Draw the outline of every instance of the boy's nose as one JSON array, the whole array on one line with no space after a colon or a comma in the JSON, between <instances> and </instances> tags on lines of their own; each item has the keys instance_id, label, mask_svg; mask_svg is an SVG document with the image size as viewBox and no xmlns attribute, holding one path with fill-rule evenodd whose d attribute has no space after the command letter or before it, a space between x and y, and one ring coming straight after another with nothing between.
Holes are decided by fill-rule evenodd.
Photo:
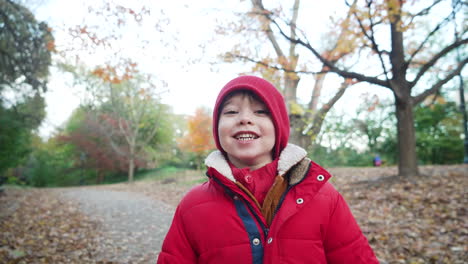
<instances>
[{"instance_id":1,"label":"boy's nose","mask_svg":"<svg viewBox=\"0 0 468 264\"><path fill-rule=\"evenodd\" d=\"M252 115L250 113L246 112L242 112L241 114L240 112L239 118L239 122L241 125L252 124Z\"/></svg>"}]
</instances>

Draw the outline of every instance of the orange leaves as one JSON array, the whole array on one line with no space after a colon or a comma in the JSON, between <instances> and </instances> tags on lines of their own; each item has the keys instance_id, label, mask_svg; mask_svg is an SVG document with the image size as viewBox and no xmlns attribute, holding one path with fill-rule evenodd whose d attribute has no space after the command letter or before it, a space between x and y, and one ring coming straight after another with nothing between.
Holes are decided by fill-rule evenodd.
<instances>
[{"instance_id":1,"label":"orange leaves","mask_svg":"<svg viewBox=\"0 0 468 264\"><path fill-rule=\"evenodd\" d=\"M104 78L105 72L104 68L100 67L97 67L92 73L92 74L98 76L96 77Z\"/></svg>"},{"instance_id":2,"label":"orange leaves","mask_svg":"<svg viewBox=\"0 0 468 264\"><path fill-rule=\"evenodd\" d=\"M87 26L83 26L85 27L78 27L77 29L80 34L87 34L89 33L87 29Z\"/></svg>"},{"instance_id":3,"label":"orange leaves","mask_svg":"<svg viewBox=\"0 0 468 264\"><path fill-rule=\"evenodd\" d=\"M70 27L68 31L72 38L66 45L61 45L63 52L70 53L77 53L82 54L86 52L90 54L99 53L99 57L109 54L111 60L120 57L121 52L116 51L116 47L120 47L125 45L130 35L134 36L135 26L139 27L143 25L142 21L150 15L150 9L142 4L138 4L139 7L131 8L117 4L113 1L109 0L104 0L101 4L95 3L88 8L88 20L80 24ZM128 31L131 26L131 32ZM155 25L158 26L160 22Z\"/></svg>"},{"instance_id":4,"label":"orange leaves","mask_svg":"<svg viewBox=\"0 0 468 264\"><path fill-rule=\"evenodd\" d=\"M212 120L211 116L207 111L202 108L198 108L194 116L189 117L187 122L188 130L186 135L179 140L179 146L182 150L194 153L201 155L205 155L209 151L215 148L212 136L211 137Z\"/></svg>"},{"instance_id":5,"label":"orange leaves","mask_svg":"<svg viewBox=\"0 0 468 264\"><path fill-rule=\"evenodd\" d=\"M52 51L50 52L55 52L56 50L55 41L51 40L47 42L46 45L47 50Z\"/></svg>"},{"instance_id":6,"label":"orange leaves","mask_svg":"<svg viewBox=\"0 0 468 264\"><path fill-rule=\"evenodd\" d=\"M331 168L333 183L347 201L356 219L381 263L466 263L467 241L466 206L467 202L466 187L468 183L468 167L464 165L439 166L423 166L421 170L424 176L409 179L394 176L397 172L397 167L359 168ZM3 244L0 248L0 259L6 263L104 263L96 253L108 248L95 222L78 212L75 204L58 196L59 189L18 189L6 188L5 194L0 197L0 240ZM167 184L163 181L157 180L153 182L144 181L131 185L114 185L104 187L117 191L133 192L146 195L165 202L175 207L182 197L202 175L198 172L174 176L184 184ZM118 235L125 236L130 230L123 230ZM128 214L127 207L122 207L122 214ZM79 187L85 189L89 187Z\"/></svg>"},{"instance_id":7,"label":"orange leaves","mask_svg":"<svg viewBox=\"0 0 468 264\"><path fill-rule=\"evenodd\" d=\"M467 183L467 167L463 165L453 166L425 166L421 168L424 176L409 179L393 176L396 172L396 168L388 167L361 169L331 170L335 177L337 189L344 195L363 231L366 235L377 256L382 263L463 263L467 251L465 222L466 212L465 207L467 201L465 187ZM352 182L352 178L359 179L360 183Z\"/></svg>"},{"instance_id":8,"label":"orange leaves","mask_svg":"<svg viewBox=\"0 0 468 264\"><path fill-rule=\"evenodd\" d=\"M114 83L112 84L120 83L119 79L115 76L116 74L115 68L110 66L105 66L107 67L98 67L91 73L94 75L100 78L105 82Z\"/></svg>"},{"instance_id":9,"label":"orange leaves","mask_svg":"<svg viewBox=\"0 0 468 264\"><path fill-rule=\"evenodd\" d=\"M99 246L94 240L99 236L96 230L96 224L77 211L77 205L61 198L56 191L51 190L29 189L25 190L7 189L6 194L0 197L0 213L0 240L2 245L0 249L0 258L2 263L94 263L95 249Z\"/></svg>"},{"instance_id":10,"label":"orange leaves","mask_svg":"<svg viewBox=\"0 0 468 264\"><path fill-rule=\"evenodd\" d=\"M105 82L113 84L119 84L125 81L132 79L138 71L136 68L138 64L130 60L126 60L122 62L115 66L107 65L102 67L100 66L97 67L90 73L102 79Z\"/></svg>"}]
</instances>

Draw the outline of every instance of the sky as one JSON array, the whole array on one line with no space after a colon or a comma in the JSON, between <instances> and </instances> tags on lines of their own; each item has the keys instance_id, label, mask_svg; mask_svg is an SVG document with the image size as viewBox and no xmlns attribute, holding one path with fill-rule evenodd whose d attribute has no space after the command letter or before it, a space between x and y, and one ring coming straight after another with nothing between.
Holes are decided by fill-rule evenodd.
<instances>
[{"instance_id":1,"label":"sky","mask_svg":"<svg viewBox=\"0 0 468 264\"><path fill-rule=\"evenodd\" d=\"M126 6L136 3L154 8L149 18L144 18L145 26L133 27L126 29L124 41L120 42L118 48L123 52L137 58L142 68L155 74L166 82L167 86L162 96L162 101L172 106L175 114L193 114L198 107L212 108L218 92L224 84L239 74L250 70L251 65L237 64L222 64L217 56L231 49L229 38L215 38L215 31L216 20L232 19L235 11L245 11L250 5L250 1L231 0L227 1L213 0L200 0L194 1L184 0L172 1L150 0L121 1ZM49 90L46 95L47 107L47 117L39 132L41 136L48 137L69 118L73 110L78 107L83 97L83 89L75 85L69 75L52 68L48 86ZM88 6L97 7L98 0L43 0L42 4L32 7L38 21L46 21L52 28L58 47L65 39L69 39L68 28L81 24L100 23L89 16ZM302 17L307 20L306 25L312 27L318 37L320 31L328 21L328 17L334 13L337 0L322 2L319 10L311 8L308 15ZM350 102L356 103L361 93L369 92L362 89L354 88L347 92L336 107L350 106ZM300 84L298 93L300 98L309 98L313 81L311 77L304 77ZM91 55L82 54L80 59L94 65L101 63L104 57L100 57L107 51ZM154 25L161 18L168 18L170 22L161 32L156 31ZM390 95L385 89L379 88L377 93ZM143 46L142 40L149 40L150 45ZM163 9L164 14L153 11ZM187 65L187 60L194 60L191 64ZM168 42L171 44L169 48L165 46ZM304 5L311 4L303 0ZM204 49L199 48L203 45Z\"/></svg>"},{"instance_id":2,"label":"sky","mask_svg":"<svg viewBox=\"0 0 468 264\"><path fill-rule=\"evenodd\" d=\"M169 31L178 38L177 50L182 52L168 50L154 45L155 51L137 49L138 43L122 43L122 50L131 50L140 57L139 63L151 71L157 72L157 76L166 81L167 87L161 96L164 103L170 104L173 108L174 112L178 114L193 114L196 108L213 104L217 91L230 79L236 76L240 70L227 66L213 70L209 62L216 60L216 52L201 53L201 49L197 46L207 39L212 38L215 16L207 16L208 12L216 12L220 14L229 8L225 3L221 6L221 1L201 0L194 6L192 1L150 1L146 4L153 4L164 5L164 13L170 20ZM47 105L47 117L39 132L43 136L47 136L57 127L63 124L70 116L73 110L78 107L82 99L83 90L74 84L69 76L51 67L51 70L46 97ZM91 22L86 8L96 1L76 1L46 0L33 11L39 21L46 21L54 30L54 35L58 46L63 38L68 38L67 29L76 25ZM159 54L163 52L177 54L161 63L157 63ZM148 36L158 34L153 27L142 28ZM191 57L199 61L189 66L181 67ZM141 59L142 53L147 56L148 60ZM205 58L200 62L200 56L210 56ZM97 58L88 58L92 61ZM232 1L235 5L238 1Z\"/></svg>"}]
</instances>

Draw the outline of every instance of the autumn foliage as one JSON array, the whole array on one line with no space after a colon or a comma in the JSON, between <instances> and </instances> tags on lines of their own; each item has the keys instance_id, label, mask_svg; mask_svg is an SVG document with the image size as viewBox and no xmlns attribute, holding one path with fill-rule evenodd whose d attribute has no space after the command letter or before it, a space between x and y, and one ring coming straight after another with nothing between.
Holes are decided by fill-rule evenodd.
<instances>
[{"instance_id":1,"label":"autumn foliage","mask_svg":"<svg viewBox=\"0 0 468 264\"><path fill-rule=\"evenodd\" d=\"M74 145L77 150L77 154L75 164L84 168L95 170L97 174L96 182L100 183L104 180L105 174L109 172L126 172L128 168L128 160L124 154L129 152L128 147L125 143L123 135L114 135L112 140L108 131L116 131L114 133L120 131L116 128L119 124L113 117L108 114L103 114L97 117L91 114L86 114L82 124L75 130L66 135L59 136L59 140L64 143L68 143ZM137 168L145 165L144 160L140 158L135 160ZM122 140L114 140L119 137ZM109 127L115 128L110 130Z\"/></svg>"},{"instance_id":2,"label":"autumn foliage","mask_svg":"<svg viewBox=\"0 0 468 264\"><path fill-rule=\"evenodd\" d=\"M184 137L180 138L178 141L180 149L194 154L199 158L203 158L207 153L215 148L213 139L211 135L212 121L211 115L203 108L198 108L195 113L195 115L188 118L187 123L187 132Z\"/></svg>"},{"instance_id":3,"label":"autumn foliage","mask_svg":"<svg viewBox=\"0 0 468 264\"><path fill-rule=\"evenodd\" d=\"M103 66L99 66L95 68L92 72L93 75L101 79L105 82L115 84L119 84L125 81L131 80L135 77L134 75L138 73L137 67L137 63L134 62L129 59L123 60L123 62L116 66L107 65Z\"/></svg>"}]
</instances>

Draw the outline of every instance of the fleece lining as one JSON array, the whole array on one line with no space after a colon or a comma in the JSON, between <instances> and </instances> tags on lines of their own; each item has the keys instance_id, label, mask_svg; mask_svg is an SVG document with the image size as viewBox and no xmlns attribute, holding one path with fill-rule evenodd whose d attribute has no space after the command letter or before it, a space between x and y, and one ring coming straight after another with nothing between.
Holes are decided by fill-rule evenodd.
<instances>
[{"instance_id":1,"label":"fleece lining","mask_svg":"<svg viewBox=\"0 0 468 264\"><path fill-rule=\"evenodd\" d=\"M284 149L281 154L278 163L278 170L277 168L278 175L282 176L294 166L306 157L306 151L300 147L293 144L289 143ZM205 165L212 168L216 169L220 173L233 182L236 182L229 165L225 157L221 151L215 151L210 153L205 160ZM299 181L294 177L293 177L294 181Z\"/></svg>"}]
</instances>

